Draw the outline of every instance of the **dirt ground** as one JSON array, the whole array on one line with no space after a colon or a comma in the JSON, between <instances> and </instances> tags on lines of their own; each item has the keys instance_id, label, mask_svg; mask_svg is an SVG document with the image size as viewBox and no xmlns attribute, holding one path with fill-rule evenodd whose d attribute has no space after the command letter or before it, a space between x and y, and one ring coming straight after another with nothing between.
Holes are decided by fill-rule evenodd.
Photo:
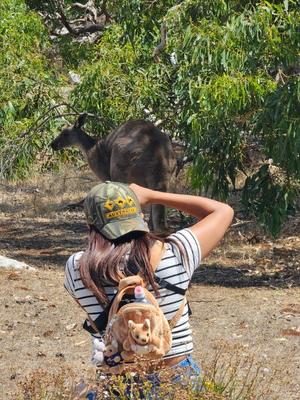
<instances>
[{"instance_id":1,"label":"dirt ground","mask_svg":"<svg viewBox=\"0 0 300 400\"><path fill-rule=\"evenodd\" d=\"M233 225L220 245L195 273L189 294L193 314L191 319L194 335L195 357L205 370L214 369L218 379L226 383L233 371L240 382L251 382L251 377L256 376L257 392L254 398L292 400L300 400L300 257L299 216L291 218L280 238L273 240L262 232L253 221L246 219L233 198L236 215ZM85 247L86 231L82 210L66 210L63 205L80 200L96 180L89 174L71 169L58 174L48 174L23 182L0 182L0 254L25 262L36 269L32 271L20 271L4 270L0 271L1 290L0 295L1 316L0 337L0 399L13 399L18 383L31 372L38 368L50 370L68 366L77 371L79 377L91 368L89 361L91 349L90 339L81 327L85 316L63 289L63 268L69 255ZM170 211L171 230L186 226L188 220Z\"/></svg>"}]
</instances>

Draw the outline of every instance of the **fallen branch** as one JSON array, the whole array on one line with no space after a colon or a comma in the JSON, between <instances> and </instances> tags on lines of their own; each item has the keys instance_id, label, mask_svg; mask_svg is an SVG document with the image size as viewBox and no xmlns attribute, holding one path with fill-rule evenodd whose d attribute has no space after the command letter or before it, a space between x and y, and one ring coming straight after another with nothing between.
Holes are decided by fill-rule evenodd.
<instances>
[{"instance_id":1,"label":"fallen branch","mask_svg":"<svg viewBox=\"0 0 300 400\"><path fill-rule=\"evenodd\" d=\"M238 227L252 222L254 221L240 221L238 222L237 222L231 225L232 229L234 227Z\"/></svg>"},{"instance_id":2,"label":"fallen branch","mask_svg":"<svg viewBox=\"0 0 300 400\"><path fill-rule=\"evenodd\" d=\"M226 298L221 298L223 299L213 300L193 300L189 299L189 302L192 303L207 303L222 302L226 301Z\"/></svg>"}]
</instances>

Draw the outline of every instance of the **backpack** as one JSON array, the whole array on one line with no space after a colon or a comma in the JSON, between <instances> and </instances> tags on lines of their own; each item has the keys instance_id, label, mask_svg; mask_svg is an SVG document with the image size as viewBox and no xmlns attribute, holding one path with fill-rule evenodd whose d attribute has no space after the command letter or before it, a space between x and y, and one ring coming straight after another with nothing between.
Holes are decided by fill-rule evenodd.
<instances>
[{"instance_id":1,"label":"backpack","mask_svg":"<svg viewBox=\"0 0 300 400\"><path fill-rule=\"evenodd\" d=\"M120 280L117 293L109 305L109 309L107 317L107 323L104 336L105 349L104 350L104 364L110 368L118 366L121 362L130 362L138 358L149 360L158 360L165 356L171 348L172 344L172 329L176 325L182 314L186 302L185 296L183 301L173 318L168 321L160 308L156 299L147 289L145 283L140 275L136 274ZM154 272L161 259L163 251L161 244L156 243L151 251L150 263ZM143 290L146 302L139 302L133 299L132 302L122 305L124 297L133 295L135 289L140 286ZM185 291L159 278L155 274L156 281L161 285L184 295ZM93 328L98 331L97 327L94 322L90 321Z\"/></svg>"}]
</instances>

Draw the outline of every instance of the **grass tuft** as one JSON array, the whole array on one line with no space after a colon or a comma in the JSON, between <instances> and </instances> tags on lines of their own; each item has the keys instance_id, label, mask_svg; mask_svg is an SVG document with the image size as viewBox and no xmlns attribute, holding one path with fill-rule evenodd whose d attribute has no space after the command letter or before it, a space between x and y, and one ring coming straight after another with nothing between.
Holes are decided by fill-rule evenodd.
<instances>
[{"instance_id":1,"label":"grass tuft","mask_svg":"<svg viewBox=\"0 0 300 400\"><path fill-rule=\"evenodd\" d=\"M77 400L86 398L88 391L94 391L98 393L97 400L103 399L116 400L139 399L206 400L257 400L261 399L276 400L269 390L272 381L278 376L274 373L266 381L261 372L262 366L255 362L254 355L245 359L241 355L239 348L232 349L231 357L226 363L222 361L223 352L229 349L220 346L209 366L199 382L192 380L175 383L172 379L179 373L174 369L163 370L159 372L160 384L153 394L151 382L147 378L145 370L142 365L137 365L134 370L140 373L129 370L120 375L105 375L100 372L91 374L80 380L71 369L59 369L55 374L40 369L33 372L23 381L19 383L18 391L14 398L18 400ZM127 397L129 389L132 397Z\"/></svg>"}]
</instances>

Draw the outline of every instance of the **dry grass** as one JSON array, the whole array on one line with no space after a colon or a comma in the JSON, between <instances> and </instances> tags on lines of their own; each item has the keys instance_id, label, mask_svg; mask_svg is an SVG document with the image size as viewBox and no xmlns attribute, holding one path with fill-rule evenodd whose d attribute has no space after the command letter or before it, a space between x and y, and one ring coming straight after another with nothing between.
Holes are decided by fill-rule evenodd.
<instances>
[{"instance_id":1,"label":"dry grass","mask_svg":"<svg viewBox=\"0 0 300 400\"><path fill-rule=\"evenodd\" d=\"M1 205L0 210L3 213L13 213L24 217L28 217L32 218L46 216L54 216L58 211L62 211L65 205L79 201L84 198L88 190L98 182L96 178L89 172L81 171L77 171L72 168L66 167L58 173L45 173L41 175L34 176L29 179L21 181L4 181L0 182L1 188L1 194L0 201Z\"/></svg>"},{"instance_id":2,"label":"dry grass","mask_svg":"<svg viewBox=\"0 0 300 400\"><path fill-rule=\"evenodd\" d=\"M274 392L269 389L280 379L281 369L273 369L271 375L266 367L265 360L259 358L257 352L245 353L243 345L223 343L218 343L210 360L206 360L207 364L205 368L206 372L206 386L210 381L213 386L217 381L217 385L222 393L226 395L228 399L235 400L252 400L250 399L261 400L270 399L275 400Z\"/></svg>"},{"instance_id":3,"label":"dry grass","mask_svg":"<svg viewBox=\"0 0 300 400\"><path fill-rule=\"evenodd\" d=\"M215 353L206 369L206 374L198 385L198 390L194 390L189 381L182 385L171 381L178 371L163 371L159 372L160 385L154 395L152 390L152 386L143 370L144 366L137 365L135 371L140 370L138 375L136 371L126 372L122 375L107 376L100 373L86 375L84 379L78 379L72 369L59 369L55 374L40 369L33 372L24 381L19 384L18 392L14 394L14 399L21 400L76 400L86 398L88 391L94 391L98 393L97 400L104 399L117 399L121 400L132 399L138 400L143 398L150 399L197 400L276 400L270 393L269 389L272 381L277 379L278 372L276 371L270 376L262 378L262 366L254 363L254 355L245 359L241 358L240 347L230 348L226 346L220 346ZM230 355L226 354L228 360L225 365L222 361L224 353L230 351ZM130 387L131 397L127 394ZM138 384L136 379L139 374Z\"/></svg>"},{"instance_id":4,"label":"dry grass","mask_svg":"<svg viewBox=\"0 0 300 400\"><path fill-rule=\"evenodd\" d=\"M69 254L82 248L85 236L83 215L81 211L68 211L62 206L81 200L87 192L97 181L89 171L66 169L56 174L50 173L21 182L0 181L0 209L1 219L0 234L2 238L1 250L5 255L12 256L33 266L62 267ZM300 283L300 261L299 216L291 218L279 239L274 240L264 234L262 230L251 220L246 220L238 206L235 198L231 199L236 211L236 218L232 227L221 244L196 272L193 281L193 287L207 285L211 290L210 295L216 290L221 293L220 286L243 287L264 286L267 288L296 287L288 292L291 297ZM244 356L242 348L231 348L226 344L221 348L209 349L199 358L207 364L203 366L206 373L204 380L205 392L193 396L186 388L184 393L176 387L174 391L167 383L162 388L164 398L180 399L225 400L276 399L268 393L270 387L282 386L276 368L272 367L270 373L265 373L266 365L258 361L259 352ZM68 370L65 368L52 374L45 370L36 370L20 388L18 394L13 399L23 400L76 399L80 385L80 381L73 368ZM195 335L195 344L203 328L203 320L210 307L220 307L214 315L220 314L225 310L218 297L213 304L201 298L200 289L191 308L195 308L194 318L199 313L199 330ZM268 330L268 335L260 340L264 347L268 341L279 348L279 344L293 350L295 361L288 355L277 362L283 371L287 362L291 366L296 365L296 342L292 349L291 335L284 341L273 342ZM180 223L187 225L187 219L175 213L171 213L171 227L178 229ZM87 387L96 388L102 393L104 388L91 375L87 375L84 381ZM282 331L286 333L297 323L292 315L290 322L282 324ZM195 350L211 342L204 338L205 332L199 340ZM296 316L295 305L296 300L286 300L285 306L291 304L291 313ZM257 329L252 330L253 336L262 337L260 330L263 325L258 325ZM273 305L272 289L269 294L264 293ZM231 305L229 313L238 314L237 310ZM57 303L58 311L65 310L61 304ZM228 328L227 334L240 331ZM244 328L243 333L250 330L251 326ZM278 312L278 319L286 315ZM228 316L228 327L233 319ZM206 359L206 354L211 354L211 360ZM121 384L115 377L114 385ZM55 358L53 365L55 370L57 366ZM8 299L9 307L14 303ZM249 320L256 314L249 314ZM217 329L224 329L221 323ZM214 285L220 285L218 289L214 289ZM171 391L171 396L163 391ZM274 349L275 357L279 350ZM197 319L193 319L196 328ZM186 183L181 182L182 189ZM202 309L198 313L198 305ZM255 296L262 296L256 292ZM212 320L211 325L216 326ZM234 320L238 321L237 315Z\"/></svg>"}]
</instances>

